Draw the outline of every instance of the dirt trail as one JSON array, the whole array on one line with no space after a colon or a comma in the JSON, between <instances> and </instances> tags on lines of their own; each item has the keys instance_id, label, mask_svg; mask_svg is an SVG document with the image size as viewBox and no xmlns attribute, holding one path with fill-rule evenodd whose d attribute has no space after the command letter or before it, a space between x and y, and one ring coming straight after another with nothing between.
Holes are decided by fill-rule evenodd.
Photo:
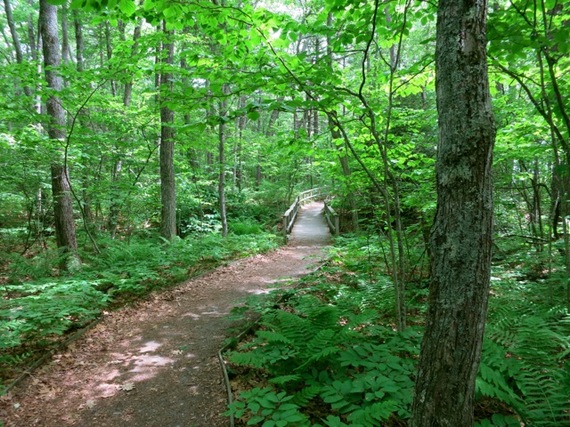
<instances>
[{"instance_id":1,"label":"dirt trail","mask_svg":"<svg viewBox=\"0 0 570 427\"><path fill-rule=\"evenodd\" d=\"M100 427L128 426L145 427L225 427L229 419L221 415L226 409L226 394L217 355L231 323L227 314L250 294L264 293L280 281L301 276L312 270L324 256L330 236L321 212L324 205L312 202L303 208L292 233L289 245L271 253L238 261L164 292L155 295L149 300L128 308L106 314L101 322L65 351L54 356L51 362L36 372L25 382L0 400L0 418L7 427L55 426Z\"/></svg>"}]
</instances>

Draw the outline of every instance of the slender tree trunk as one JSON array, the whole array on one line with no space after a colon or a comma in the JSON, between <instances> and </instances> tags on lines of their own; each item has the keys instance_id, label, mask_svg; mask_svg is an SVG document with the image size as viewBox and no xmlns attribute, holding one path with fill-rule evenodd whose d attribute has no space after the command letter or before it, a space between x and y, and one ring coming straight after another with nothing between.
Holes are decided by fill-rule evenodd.
<instances>
[{"instance_id":1,"label":"slender tree trunk","mask_svg":"<svg viewBox=\"0 0 570 427\"><path fill-rule=\"evenodd\" d=\"M68 23L67 8L65 3L60 10L61 14L62 41L61 45L62 53L62 59L63 63L69 63L71 60L71 53L69 41L69 28Z\"/></svg>"},{"instance_id":2,"label":"slender tree trunk","mask_svg":"<svg viewBox=\"0 0 570 427\"><path fill-rule=\"evenodd\" d=\"M57 70L61 63L61 57L58 33L57 10L56 6L51 5L47 0L40 0L40 28L42 39L45 73L47 83L52 92L47 101L47 113L50 118L47 128L49 137L58 144L64 144L66 136L66 121L65 112L56 93L61 91L63 84L62 79ZM55 230L57 246L74 255L77 248L76 233L73 212L73 208L70 190L69 175L64 161L60 154L52 164L51 168L52 182L52 190L54 203Z\"/></svg>"},{"instance_id":3,"label":"slender tree trunk","mask_svg":"<svg viewBox=\"0 0 570 427\"><path fill-rule=\"evenodd\" d=\"M13 45L16 57L17 64L22 64L24 59L19 36L17 32L16 27L12 13L12 9L11 4L9 0L4 0L4 7L6 18L10 32L12 37ZM31 96L32 92L30 88L26 84L23 88L24 94L27 96Z\"/></svg>"},{"instance_id":4,"label":"slender tree trunk","mask_svg":"<svg viewBox=\"0 0 570 427\"><path fill-rule=\"evenodd\" d=\"M82 23L77 10L73 11L74 22L74 26L76 46L76 63L77 71L82 72L84 71L84 44Z\"/></svg>"},{"instance_id":5,"label":"slender tree trunk","mask_svg":"<svg viewBox=\"0 0 570 427\"><path fill-rule=\"evenodd\" d=\"M105 21L104 31L105 41L107 60L108 62L112 57L113 53L112 42L111 31L111 27L109 21ZM110 83L111 87L111 93L114 98L117 94L117 84L115 80L111 79Z\"/></svg>"},{"instance_id":6,"label":"slender tree trunk","mask_svg":"<svg viewBox=\"0 0 570 427\"><path fill-rule=\"evenodd\" d=\"M122 158L114 158L113 163L111 181L111 192L112 198L109 209L109 215L107 223L107 227L112 238L115 237L119 223L119 218L122 202L119 196L118 182L120 178L122 170ZM123 106L127 109L131 106L133 83L132 78L128 78L124 86L123 97ZM131 50L131 55L136 55L138 50L138 42L141 32L140 20L134 28L133 37L133 44ZM122 28L122 38L124 38L124 25Z\"/></svg>"},{"instance_id":7,"label":"slender tree trunk","mask_svg":"<svg viewBox=\"0 0 570 427\"><path fill-rule=\"evenodd\" d=\"M219 206L220 216L222 227L221 234L225 237L228 233L227 212L225 190L225 148L227 127L225 121L227 114L227 100L223 99L219 104L219 114L220 118L219 131L219 143L218 147L219 165L218 188ZM224 92L226 92L227 85L224 85Z\"/></svg>"},{"instance_id":8,"label":"slender tree trunk","mask_svg":"<svg viewBox=\"0 0 570 427\"><path fill-rule=\"evenodd\" d=\"M92 180L93 168L85 168L82 175L82 207L81 212L85 227L96 247L93 236L96 230L95 223L96 210L92 209L92 198L89 189ZM78 10L73 10L73 27L76 47L75 52L75 61L77 72L82 73L85 69L84 52L83 27ZM94 131L93 127L89 120L90 114L89 109L86 105L78 114L77 119L84 127ZM62 18L65 18L65 35L64 39L68 37L67 20L67 8L62 11ZM63 55L67 50L69 57L66 62L72 62L69 41L66 41L67 46L62 48ZM102 163L105 155L101 155L100 166ZM92 84L89 84L90 88L92 88Z\"/></svg>"},{"instance_id":9,"label":"slender tree trunk","mask_svg":"<svg viewBox=\"0 0 570 427\"><path fill-rule=\"evenodd\" d=\"M130 106L132 98L133 81L130 78L125 84L123 95L123 105L126 107ZM134 30L133 37L133 43L131 51L134 55L138 50L138 46L139 42L138 41L140 37L141 33L141 25L139 21L136 26Z\"/></svg>"},{"instance_id":10,"label":"slender tree trunk","mask_svg":"<svg viewBox=\"0 0 570 427\"><path fill-rule=\"evenodd\" d=\"M37 62L37 75L40 76L42 72L40 63L39 58L40 56L39 51L41 44L39 37L35 32L35 25L33 13L29 13L27 22L28 36L28 41L30 49L31 56L33 61ZM40 115L42 111L42 104L40 92L39 88L40 84L39 83L40 79L38 77L38 82L36 85L36 95L34 101L34 110ZM29 6L35 7L33 0L29 0Z\"/></svg>"},{"instance_id":11,"label":"slender tree trunk","mask_svg":"<svg viewBox=\"0 0 570 427\"><path fill-rule=\"evenodd\" d=\"M491 177L492 155L495 134L488 83L486 55L486 27L487 5L485 0L439 0L436 46L436 84L439 132L439 139L436 169L437 209L431 237L432 257L430 293L425 335L422 344L413 406L412 425L416 427L444 426L449 427L468 427L473 425L473 405L476 375L479 367L487 307L491 263L493 203Z\"/></svg>"},{"instance_id":12,"label":"slender tree trunk","mask_svg":"<svg viewBox=\"0 0 570 427\"><path fill-rule=\"evenodd\" d=\"M23 55L20 40L16 28L12 12L12 8L11 4L9 0L4 0L4 7L7 23L12 37L14 49L16 56L16 60L20 65L23 61Z\"/></svg>"},{"instance_id":13,"label":"slender tree trunk","mask_svg":"<svg viewBox=\"0 0 570 427\"><path fill-rule=\"evenodd\" d=\"M236 119L236 135L233 153L234 157L233 166L233 181L234 187L238 192L242 192L243 180L243 165L242 156L244 136L243 134L248 124L248 119L247 115L242 115ZM238 108L245 108L247 101L246 96L239 96L238 104Z\"/></svg>"},{"instance_id":14,"label":"slender tree trunk","mask_svg":"<svg viewBox=\"0 0 570 427\"><path fill-rule=\"evenodd\" d=\"M345 188L347 200L351 216L351 231L358 231L359 227L359 221L357 200L351 184L351 179L352 171L350 167L348 154L346 144L342 144L342 146L338 147L338 157L345 179L343 180ZM340 129L336 127L332 117L338 118L338 112L333 110L327 117L333 145L336 146L335 140L342 140L342 135ZM326 54L326 59L329 70L333 73L333 60L334 62L333 52L331 46L331 40L329 35L327 35L326 46L327 56ZM329 13L327 17L327 25L332 28L334 19L332 13Z\"/></svg>"},{"instance_id":15,"label":"slender tree trunk","mask_svg":"<svg viewBox=\"0 0 570 427\"><path fill-rule=\"evenodd\" d=\"M174 117L174 112L170 109L166 103L168 94L172 91L172 72L163 70L160 75L160 114L161 124L160 157L161 199L161 226L160 233L165 239L172 240L176 235L176 188L174 166L174 140L175 132L173 127ZM174 45L171 39L164 42L161 52L162 56L161 60L165 67L169 67L173 65L174 51ZM167 38L171 38L173 34L166 29L166 23L163 21L163 31Z\"/></svg>"}]
</instances>

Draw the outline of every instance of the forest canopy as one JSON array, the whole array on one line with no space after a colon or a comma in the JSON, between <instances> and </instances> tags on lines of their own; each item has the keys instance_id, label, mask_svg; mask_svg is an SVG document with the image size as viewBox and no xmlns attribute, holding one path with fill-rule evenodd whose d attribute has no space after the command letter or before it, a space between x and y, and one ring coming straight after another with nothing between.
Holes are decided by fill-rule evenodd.
<instances>
[{"instance_id":1,"label":"forest canopy","mask_svg":"<svg viewBox=\"0 0 570 427\"><path fill-rule=\"evenodd\" d=\"M0 50L0 246L1 326L8 332L0 343L7 371L36 352L26 347L31 341L43 348L50 340L96 317L102 308L187 278L190 264L210 267L229 258L269 250L281 242L281 216L300 191L318 187L339 215L342 238L337 243L347 255L336 260L394 291L390 307L390 327L399 334L424 322L426 289L432 277L431 261L437 254L429 242L437 207L436 166L442 107L436 104L436 29L439 4L406 0L267 0L263 1L81 0L2 0ZM486 57L495 135L492 180L494 194L490 318L493 323L484 348L483 369L502 371L505 381L487 379L487 398L503 401L517 416L542 426L568 422L568 381L570 282L570 100L570 4L559 1L501 0L490 5L486 19ZM506 391L509 367L497 361L513 354L522 360L531 353L531 329L555 334L557 345L548 348L542 368L546 398L531 400L538 408L551 403L552 412L546 418L522 409L527 396L538 394L525 367L520 367L521 384ZM513 310L495 306L492 297L506 297ZM405 402L397 416L408 420L411 402ZM517 324L515 307L527 313ZM70 296L69 303L57 298L63 294Z\"/></svg>"}]
</instances>

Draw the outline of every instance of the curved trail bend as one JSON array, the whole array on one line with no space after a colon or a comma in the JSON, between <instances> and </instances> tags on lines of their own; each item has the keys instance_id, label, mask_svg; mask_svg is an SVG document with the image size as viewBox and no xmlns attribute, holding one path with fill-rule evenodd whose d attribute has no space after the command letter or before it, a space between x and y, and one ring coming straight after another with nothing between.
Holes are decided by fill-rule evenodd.
<instances>
[{"instance_id":1,"label":"curved trail bend","mask_svg":"<svg viewBox=\"0 0 570 427\"><path fill-rule=\"evenodd\" d=\"M263 293L280 281L305 275L322 259L330 237L322 212L323 204L314 202L302 207L288 245L271 253L240 260L164 292L155 294L147 301L105 315L101 322L63 352L54 356L52 361L37 371L25 382L0 400L0 418L7 427L64 427L68 426L85 427L226 427L229 419L221 415L226 409L226 394L217 355L231 321L226 318L231 309L250 294Z\"/></svg>"}]
</instances>

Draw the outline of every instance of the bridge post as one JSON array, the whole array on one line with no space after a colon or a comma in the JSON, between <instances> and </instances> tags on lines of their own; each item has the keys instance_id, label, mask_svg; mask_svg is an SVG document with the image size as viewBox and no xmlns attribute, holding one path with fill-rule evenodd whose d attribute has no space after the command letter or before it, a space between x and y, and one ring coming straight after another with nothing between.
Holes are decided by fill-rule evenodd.
<instances>
[{"instance_id":1,"label":"bridge post","mask_svg":"<svg viewBox=\"0 0 570 427\"><path fill-rule=\"evenodd\" d=\"M325 200L324 207L324 213L328 224L331 231L334 236L338 236L340 232L339 216L329 204Z\"/></svg>"}]
</instances>

